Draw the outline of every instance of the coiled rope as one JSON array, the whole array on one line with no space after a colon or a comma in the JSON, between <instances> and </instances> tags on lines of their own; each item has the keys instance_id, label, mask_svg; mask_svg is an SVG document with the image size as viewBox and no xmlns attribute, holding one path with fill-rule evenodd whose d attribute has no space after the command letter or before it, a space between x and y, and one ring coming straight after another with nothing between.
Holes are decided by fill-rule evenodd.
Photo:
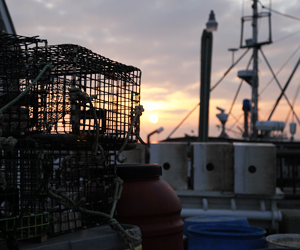
<instances>
[{"instance_id":1,"label":"coiled rope","mask_svg":"<svg viewBox=\"0 0 300 250\"><path fill-rule=\"evenodd\" d=\"M100 156L98 156L98 160L102 163L105 160L104 151L98 141L99 139L99 128L98 121L95 109L91 101L98 97L96 96L98 95L93 95L89 97L88 94L76 87L72 87L70 88L69 89L69 97L71 101L75 101L77 100L90 103L90 108L91 108L93 112L94 120L96 127L96 136L94 146L94 153L97 157L98 152L99 149L100 153ZM131 115L135 115L134 116L132 120L124 142L121 147L118 151L116 158L118 162L123 163L127 160L126 158L122 159L120 159L120 155L123 151L127 145L130 134L132 133L133 127L138 117L141 116L144 109L142 105L138 106L136 106L134 111L131 112ZM143 142L141 138L138 135L137 137L141 142Z\"/></svg>"},{"instance_id":2,"label":"coiled rope","mask_svg":"<svg viewBox=\"0 0 300 250\"><path fill-rule=\"evenodd\" d=\"M90 104L90 107L93 112L94 120L96 127L96 135L94 144L93 148L95 157L96 157L100 164L102 164L105 160L104 150L98 142L99 138L99 128L97 116L95 109L91 101L97 98L97 95L88 96L88 94L76 87L72 87L70 88L69 89L69 97L71 101L76 101L76 100L85 102ZM100 155L98 155L98 150L100 151Z\"/></svg>"},{"instance_id":3,"label":"coiled rope","mask_svg":"<svg viewBox=\"0 0 300 250\"><path fill-rule=\"evenodd\" d=\"M132 115L135 115L131 123L130 128L127 133L127 135L123 144L119 150L117 154L117 161L121 163L123 163L128 159L126 158L120 159L120 155L125 148L125 145L126 147L130 135L133 129L133 127L135 123L137 118L143 114L141 113L145 110L144 109L142 105L138 106L136 106L134 111L131 112Z\"/></svg>"},{"instance_id":4,"label":"coiled rope","mask_svg":"<svg viewBox=\"0 0 300 250\"><path fill-rule=\"evenodd\" d=\"M11 136L7 137L8 138L4 137L0 137L0 150L4 150L11 151L14 147L17 144L18 140Z\"/></svg>"},{"instance_id":5,"label":"coiled rope","mask_svg":"<svg viewBox=\"0 0 300 250\"><path fill-rule=\"evenodd\" d=\"M81 206L85 203L85 198L82 198L76 203L70 198L60 189L56 190L51 187L49 187L49 195L53 198L57 200L60 204L69 209L73 209L82 213L84 213L90 215L98 216L106 219L107 220L110 227L117 232L120 238L124 243L130 247L130 250L134 250L134 245L133 243L141 240L141 236L133 234L133 232L129 230L125 230L119 223L119 222L107 214L102 212L89 210Z\"/></svg>"}]
</instances>

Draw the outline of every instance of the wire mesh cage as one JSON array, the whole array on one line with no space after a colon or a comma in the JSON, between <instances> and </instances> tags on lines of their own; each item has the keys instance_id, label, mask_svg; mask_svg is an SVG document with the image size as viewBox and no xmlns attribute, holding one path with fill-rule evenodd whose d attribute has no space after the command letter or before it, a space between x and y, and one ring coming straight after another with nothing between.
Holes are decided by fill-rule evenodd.
<instances>
[{"instance_id":1,"label":"wire mesh cage","mask_svg":"<svg viewBox=\"0 0 300 250\"><path fill-rule=\"evenodd\" d=\"M76 143L66 149L65 145L55 146L30 139L28 140L18 140L13 148L0 150L1 167L0 176L0 242L4 240L7 232L14 232L18 239L30 238L45 234L54 235L65 233L82 228L108 223L106 218L102 219L90 211L95 211L110 214L114 200L116 170L115 151L104 151L100 154L86 143Z\"/></svg>"},{"instance_id":2,"label":"wire mesh cage","mask_svg":"<svg viewBox=\"0 0 300 250\"><path fill-rule=\"evenodd\" d=\"M47 47L47 41L33 37L27 37L2 33L0 33L0 108L3 107L11 102L23 91L31 84L45 65L46 61L46 54L44 54L42 60L37 60L41 55L37 55L37 50L32 49L41 46ZM5 136L21 136L37 131L37 125L43 122L44 118L42 116L44 109L40 104L44 103L44 94L42 82L45 80L46 74L40 79L39 84L34 85L25 96L4 110L3 109L2 130L2 134Z\"/></svg>"},{"instance_id":3,"label":"wire mesh cage","mask_svg":"<svg viewBox=\"0 0 300 250\"><path fill-rule=\"evenodd\" d=\"M47 234L52 235L60 234L84 227L90 227L108 222L100 218L94 214L86 211L100 211L106 214L110 214L113 204L115 185L114 180L116 176L114 152L102 152L104 155L97 155L93 150L82 144L77 144L70 150L66 150L65 147L57 148L49 151L48 159L53 165L52 167L53 171L49 177L48 181L50 190L47 206L51 217L50 229Z\"/></svg>"},{"instance_id":4,"label":"wire mesh cage","mask_svg":"<svg viewBox=\"0 0 300 250\"><path fill-rule=\"evenodd\" d=\"M20 240L42 236L46 235L49 227L49 213L40 213L42 214L26 215L20 219L15 217L3 219L0 219L0 229L1 227L0 236L0 243L4 243L12 234L15 239Z\"/></svg>"},{"instance_id":5,"label":"wire mesh cage","mask_svg":"<svg viewBox=\"0 0 300 250\"><path fill-rule=\"evenodd\" d=\"M45 161L42 157L43 151L42 145L37 145L32 141L21 141L15 141L15 147L8 149L4 149L0 150L1 167L0 176L0 241L4 240L7 232L14 231L17 238L35 237L46 233L49 222L49 214L45 209L47 202L48 193L47 178L47 166ZM43 226L41 229L41 220L43 220Z\"/></svg>"},{"instance_id":6,"label":"wire mesh cage","mask_svg":"<svg viewBox=\"0 0 300 250\"><path fill-rule=\"evenodd\" d=\"M97 136L102 144L113 142L115 144L125 140L134 116L135 107L139 105L140 101L140 85L141 71L133 66L127 66L99 55L79 45L64 44L62 45L49 46L48 48L42 47L38 49L42 56L47 53L47 61L52 63L51 74L49 80L51 84L47 85L47 97L46 104L47 124L46 133L70 133L78 136L81 140L85 141ZM139 134L139 119L137 119L129 136L129 142L136 142L136 139Z\"/></svg>"},{"instance_id":7,"label":"wire mesh cage","mask_svg":"<svg viewBox=\"0 0 300 250\"><path fill-rule=\"evenodd\" d=\"M117 151L123 143L135 144L139 136L139 119L138 109L140 102L140 87L141 71L137 68L119 63L99 55L81 46L69 44L48 46L46 40L0 33L0 117L0 127L2 134L0 140L0 242L5 240L11 232L18 239L30 238L45 234L54 235L65 233L78 229L106 223L112 216L117 199L119 180L116 174ZM99 217L99 212L109 216ZM14 144L6 142L13 138ZM45 70L51 64L51 69Z\"/></svg>"},{"instance_id":8,"label":"wire mesh cage","mask_svg":"<svg viewBox=\"0 0 300 250\"><path fill-rule=\"evenodd\" d=\"M137 68L119 63L106 58L78 45L67 44L51 46L47 46L47 41L32 37L26 37L0 34L0 97L0 107L4 106L14 99L32 83L47 63L51 63L52 67L51 71L46 73L32 86L27 94L15 103L5 110L2 125L2 135L16 136L40 133L44 134L65 133L76 135L82 140L86 141L95 137L100 138L101 144L114 143L114 148L118 142L122 143L126 137L134 116L135 108L140 104L140 87L141 71ZM134 123L129 138L129 142L135 143L139 133L139 118Z\"/></svg>"}]
</instances>

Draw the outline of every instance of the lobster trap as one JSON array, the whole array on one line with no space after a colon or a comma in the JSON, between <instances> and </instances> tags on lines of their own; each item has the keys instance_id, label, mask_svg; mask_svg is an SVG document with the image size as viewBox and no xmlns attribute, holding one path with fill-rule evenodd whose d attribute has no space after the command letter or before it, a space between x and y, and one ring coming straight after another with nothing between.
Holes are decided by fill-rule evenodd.
<instances>
[{"instance_id":1,"label":"lobster trap","mask_svg":"<svg viewBox=\"0 0 300 250\"><path fill-rule=\"evenodd\" d=\"M18 239L40 236L46 233L49 223L49 213L46 209L48 193L47 174L47 165L42 156L44 149L33 141L16 140L12 143L16 144L13 148L0 150L0 164L1 168L0 177L0 241L4 241L7 232L15 232Z\"/></svg>"},{"instance_id":2,"label":"lobster trap","mask_svg":"<svg viewBox=\"0 0 300 250\"><path fill-rule=\"evenodd\" d=\"M137 68L113 61L78 45L67 44L48 46L46 40L6 34L1 33L0 39L0 111L4 115L0 120L0 127L2 134L0 138L0 242L5 240L10 231L19 239L34 237L45 234L54 235L68 232L78 229L107 223L108 217L100 218L98 213L113 214L119 184L116 169L117 150L127 143L133 147L139 138L140 92L141 71ZM11 135L15 138L13 144L5 142Z\"/></svg>"},{"instance_id":3,"label":"lobster trap","mask_svg":"<svg viewBox=\"0 0 300 250\"><path fill-rule=\"evenodd\" d=\"M4 111L4 117L2 123L2 135L7 136L13 136L18 137L39 134L69 134L76 135L79 140L87 141L97 137L102 145L116 148L118 143L121 144L127 136L129 143L135 143L139 134L139 118L134 120L136 109L140 103L140 87L141 71L137 68L119 63L106 58L78 45L67 44L51 46L47 46L47 41L32 37L26 37L0 34L0 108L14 100L18 95L29 87L47 64L51 64L51 70L46 71L35 84L30 87L25 95ZM131 124L133 126L130 132Z\"/></svg>"},{"instance_id":4,"label":"lobster trap","mask_svg":"<svg viewBox=\"0 0 300 250\"><path fill-rule=\"evenodd\" d=\"M41 54L47 53L48 59L52 65L49 88L46 103L47 122L49 123L48 131L60 133L70 133L78 136L82 140L89 140L97 135L100 139L100 143L110 142L117 143L124 140L133 121L135 108L140 102L140 81L141 73L139 69L116 62L92 52L92 51L78 45L67 44L63 45L50 46L46 49L42 48ZM133 124L134 128L129 136L129 142L136 142L136 135L139 135L139 119Z\"/></svg>"},{"instance_id":5,"label":"lobster trap","mask_svg":"<svg viewBox=\"0 0 300 250\"><path fill-rule=\"evenodd\" d=\"M42 55L42 60L38 59L41 57L34 48L41 46L47 47L47 41L33 37L27 37L2 33L0 33L0 108L1 108L15 100L34 80L38 75L45 65L46 61L46 54ZM42 123L44 119L42 116L44 110L41 104L45 102L45 94L42 88L44 82L46 78L46 73L40 80L39 84L32 86L26 95L18 100L7 108L2 111L3 117L1 120L2 135L7 136L13 136L18 137L37 131L37 126Z\"/></svg>"},{"instance_id":6,"label":"lobster trap","mask_svg":"<svg viewBox=\"0 0 300 250\"><path fill-rule=\"evenodd\" d=\"M14 148L0 150L1 167L0 178L0 242L4 240L7 232L15 232L18 239L36 237L44 234L55 235L101 224L107 223L107 218L102 218L91 212L95 211L110 214L114 201L114 193L116 188L115 151L96 152L85 143L76 143L66 149L63 145L54 147L48 143L44 143L34 140L16 140Z\"/></svg>"},{"instance_id":7,"label":"lobster trap","mask_svg":"<svg viewBox=\"0 0 300 250\"><path fill-rule=\"evenodd\" d=\"M53 235L64 233L73 230L85 227L90 227L108 222L92 214L85 211L100 211L104 213L109 214L113 206L115 185L114 181L116 177L115 167L114 152L104 152L98 155L93 150L89 150L82 144L77 144L70 150L58 147L54 150L49 150L48 161L52 163L53 170L48 179L49 194L48 197L47 209L50 213L50 218L51 222L48 234Z\"/></svg>"}]
</instances>

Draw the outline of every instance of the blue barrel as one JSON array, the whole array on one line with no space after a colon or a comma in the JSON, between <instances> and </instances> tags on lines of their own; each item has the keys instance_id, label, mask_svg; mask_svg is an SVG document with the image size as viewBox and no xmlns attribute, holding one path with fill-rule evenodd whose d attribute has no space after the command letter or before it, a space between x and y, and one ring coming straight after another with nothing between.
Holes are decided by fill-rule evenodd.
<instances>
[{"instance_id":1,"label":"blue barrel","mask_svg":"<svg viewBox=\"0 0 300 250\"><path fill-rule=\"evenodd\" d=\"M184 230L183 234L187 236L188 236L188 232L187 228L192 225L196 224L204 228L207 226L229 225L234 225L249 226L249 224L247 218L245 217L231 216L215 215L213 216L203 216L191 217L184 220Z\"/></svg>"},{"instance_id":2,"label":"blue barrel","mask_svg":"<svg viewBox=\"0 0 300 250\"><path fill-rule=\"evenodd\" d=\"M265 248L266 245L265 240L265 236L266 232L263 228L248 226L229 225L215 226L206 226L204 230L201 225L193 225L188 228L189 235L188 250L248 250Z\"/></svg>"}]
</instances>

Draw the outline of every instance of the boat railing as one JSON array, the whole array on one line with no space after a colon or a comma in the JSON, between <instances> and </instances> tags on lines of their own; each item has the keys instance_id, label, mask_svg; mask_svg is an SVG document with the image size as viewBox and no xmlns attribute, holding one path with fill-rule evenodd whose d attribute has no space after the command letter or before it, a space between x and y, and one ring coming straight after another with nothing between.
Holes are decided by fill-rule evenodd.
<instances>
[{"instance_id":1,"label":"boat railing","mask_svg":"<svg viewBox=\"0 0 300 250\"><path fill-rule=\"evenodd\" d=\"M300 150L292 149L287 150L277 150L276 154L277 158L277 187L281 188L281 189L285 194L285 199L296 199L300 198Z\"/></svg>"}]
</instances>

